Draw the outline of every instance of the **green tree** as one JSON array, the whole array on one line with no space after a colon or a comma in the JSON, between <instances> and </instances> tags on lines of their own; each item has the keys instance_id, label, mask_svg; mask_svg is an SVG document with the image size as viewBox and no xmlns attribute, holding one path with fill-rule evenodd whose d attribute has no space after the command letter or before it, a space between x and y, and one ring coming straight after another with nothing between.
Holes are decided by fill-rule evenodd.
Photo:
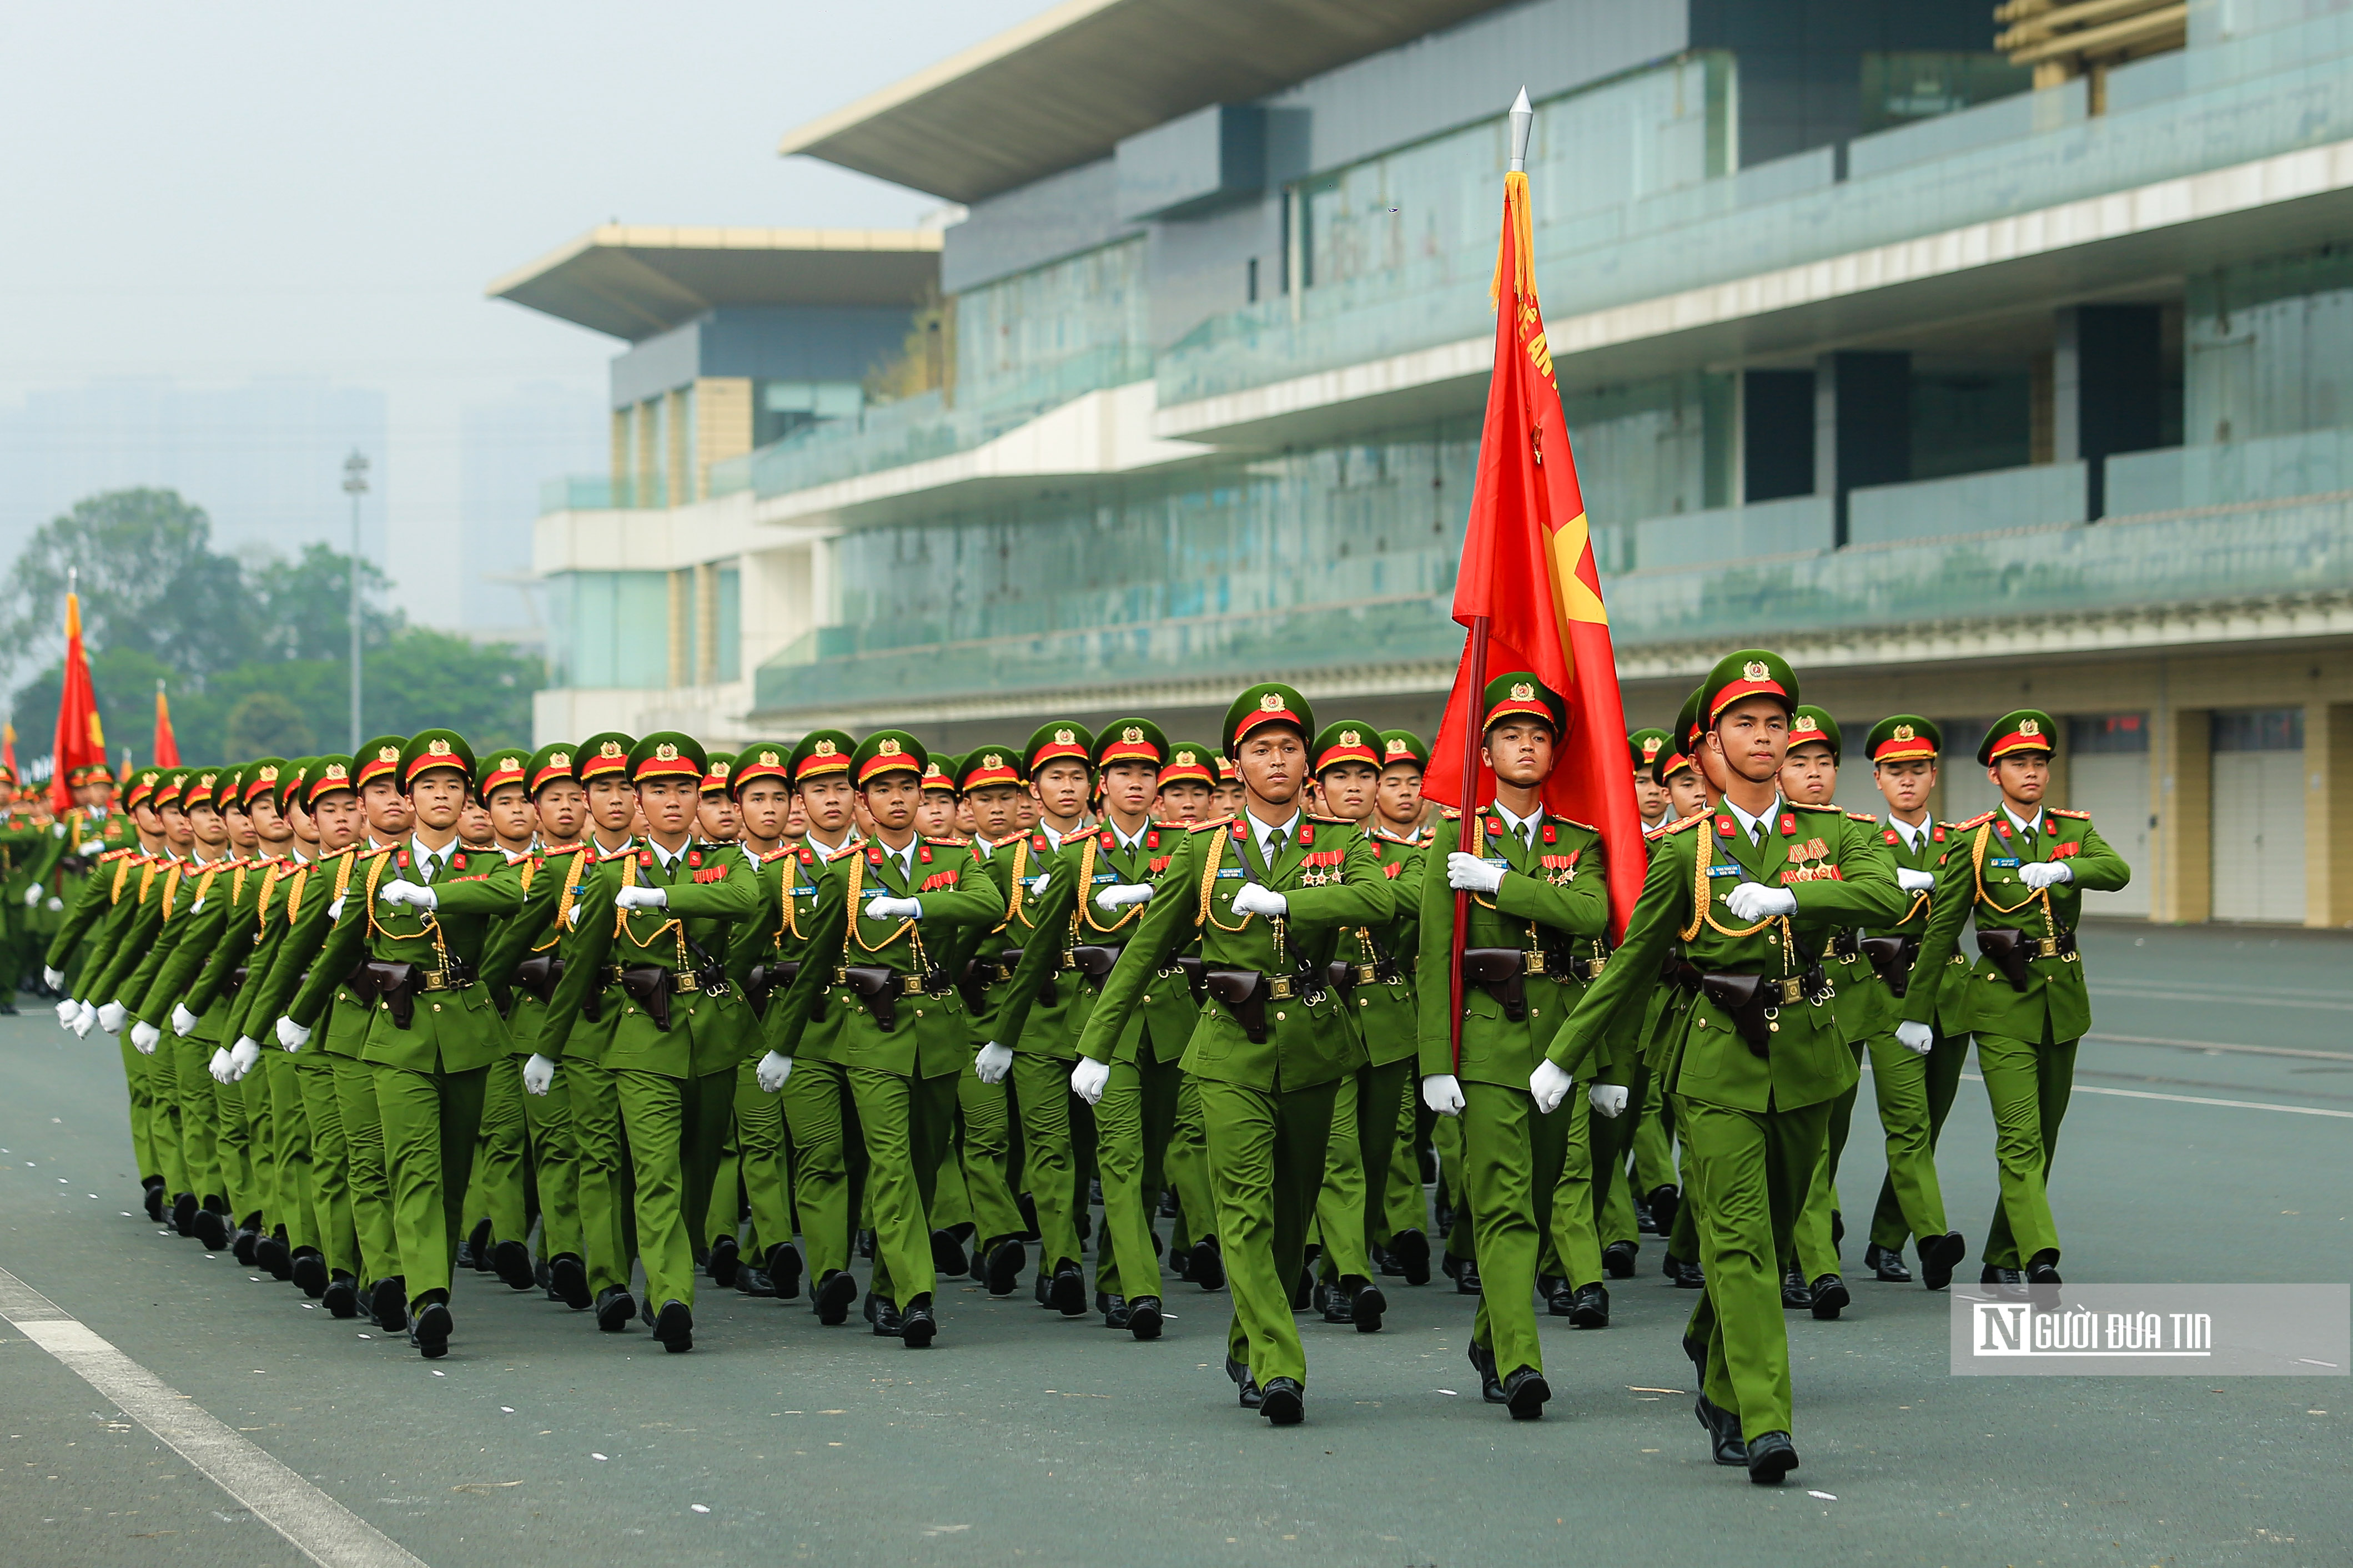
<instances>
[{"instance_id":1,"label":"green tree","mask_svg":"<svg viewBox=\"0 0 2353 1568\"><path fill-rule=\"evenodd\" d=\"M408 732L440 725L459 731L480 752L498 747L528 745L532 732L532 692L544 682L544 662L504 644L480 644L449 633L408 626L391 641L365 681L364 711L370 732Z\"/></svg>"},{"instance_id":2,"label":"green tree","mask_svg":"<svg viewBox=\"0 0 2353 1568\"><path fill-rule=\"evenodd\" d=\"M261 689L243 697L227 711L223 756L237 760L273 756L294 758L314 753L315 739L301 708L280 692Z\"/></svg>"},{"instance_id":3,"label":"green tree","mask_svg":"<svg viewBox=\"0 0 2353 1568\"><path fill-rule=\"evenodd\" d=\"M253 620L252 599L237 562L210 549L210 522L206 513L170 489L140 489L94 495L41 528L26 545L0 589L0 658L17 666L61 647L63 603L70 569L78 569L86 645L94 649L139 650L175 672L196 675L237 662Z\"/></svg>"}]
</instances>

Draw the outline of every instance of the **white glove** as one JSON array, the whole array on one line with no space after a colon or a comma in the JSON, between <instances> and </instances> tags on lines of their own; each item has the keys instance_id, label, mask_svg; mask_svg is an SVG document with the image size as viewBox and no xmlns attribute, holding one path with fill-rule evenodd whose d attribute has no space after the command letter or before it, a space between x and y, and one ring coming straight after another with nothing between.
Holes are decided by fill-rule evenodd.
<instances>
[{"instance_id":1,"label":"white glove","mask_svg":"<svg viewBox=\"0 0 2353 1568\"><path fill-rule=\"evenodd\" d=\"M1899 1042L1915 1054L1925 1056L1930 1052L1933 1043L1933 1035L1930 1026L1926 1023L1911 1021L1898 1022L1894 1032Z\"/></svg>"},{"instance_id":2,"label":"white glove","mask_svg":"<svg viewBox=\"0 0 2353 1568\"><path fill-rule=\"evenodd\" d=\"M175 1036L184 1037L193 1032L199 1020L182 1003L175 1003L171 1015L170 1021Z\"/></svg>"},{"instance_id":3,"label":"white glove","mask_svg":"<svg viewBox=\"0 0 2353 1568\"><path fill-rule=\"evenodd\" d=\"M142 1021L132 1025L130 1037L132 1047L142 1054L150 1055L153 1054L161 1041L161 1032L154 1026Z\"/></svg>"},{"instance_id":4,"label":"white glove","mask_svg":"<svg viewBox=\"0 0 2353 1568\"><path fill-rule=\"evenodd\" d=\"M47 908L53 912L62 911L64 908L63 900L60 896L52 895L47 900Z\"/></svg>"},{"instance_id":5,"label":"white glove","mask_svg":"<svg viewBox=\"0 0 2353 1568\"><path fill-rule=\"evenodd\" d=\"M92 837L84 841L79 847L79 853L86 857L101 853L105 848L104 841L99 837Z\"/></svg>"},{"instance_id":6,"label":"white glove","mask_svg":"<svg viewBox=\"0 0 2353 1568\"><path fill-rule=\"evenodd\" d=\"M1768 917L1794 915L1798 910L1798 900L1792 889L1771 888L1760 883L1750 881L1739 883L1725 897L1726 909L1737 920L1754 921Z\"/></svg>"},{"instance_id":7,"label":"white glove","mask_svg":"<svg viewBox=\"0 0 2353 1568\"><path fill-rule=\"evenodd\" d=\"M864 907L863 918L876 921L903 919L919 920L923 917L920 899L877 896Z\"/></svg>"},{"instance_id":8,"label":"white glove","mask_svg":"<svg viewBox=\"0 0 2353 1568\"><path fill-rule=\"evenodd\" d=\"M339 921L345 902L345 896L338 896L328 907L327 914L331 922Z\"/></svg>"},{"instance_id":9,"label":"white glove","mask_svg":"<svg viewBox=\"0 0 2353 1568\"><path fill-rule=\"evenodd\" d=\"M233 1081L230 1076L230 1058L228 1051L222 1047L217 1047L208 1061L208 1070L218 1084L227 1085Z\"/></svg>"},{"instance_id":10,"label":"white glove","mask_svg":"<svg viewBox=\"0 0 2353 1568\"><path fill-rule=\"evenodd\" d=\"M1041 896L1051 880L1050 871L1026 879L1029 893L1033 896Z\"/></svg>"},{"instance_id":11,"label":"white glove","mask_svg":"<svg viewBox=\"0 0 2353 1568\"><path fill-rule=\"evenodd\" d=\"M65 977L61 970L44 965L43 978L46 984L54 989L61 987Z\"/></svg>"},{"instance_id":12,"label":"white glove","mask_svg":"<svg viewBox=\"0 0 2353 1568\"><path fill-rule=\"evenodd\" d=\"M1499 889L1505 873L1504 868L1489 865L1482 858L1461 851L1450 852L1447 862L1448 885L1452 889L1491 894Z\"/></svg>"},{"instance_id":13,"label":"white glove","mask_svg":"<svg viewBox=\"0 0 2353 1568\"><path fill-rule=\"evenodd\" d=\"M522 1071L522 1082L526 1091L535 1096L545 1096L550 1090L557 1066L554 1060L534 1052L526 1061Z\"/></svg>"},{"instance_id":14,"label":"white glove","mask_svg":"<svg viewBox=\"0 0 2353 1568\"><path fill-rule=\"evenodd\" d=\"M1095 894L1094 900L1098 907L1108 912L1131 905L1147 902L1153 895L1153 887L1147 884L1120 884L1104 887Z\"/></svg>"},{"instance_id":15,"label":"white glove","mask_svg":"<svg viewBox=\"0 0 2353 1568\"><path fill-rule=\"evenodd\" d=\"M1588 1102L1593 1110L1607 1118L1615 1119L1627 1109L1630 1100L1628 1088L1620 1085L1602 1083L1593 1083L1588 1086Z\"/></svg>"},{"instance_id":16,"label":"white glove","mask_svg":"<svg viewBox=\"0 0 2353 1568\"><path fill-rule=\"evenodd\" d=\"M204 898L199 897L189 907L189 913L194 914L201 911L206 901Z\"/></svg>"},{"instance_id":17,"label":"white glove","mask_svg":"<svg viewBox=\"0 0 2353 1568\"><path fill-rule=\"evenodd\" d=\"M1541 1114L1549 1115L1563 1102L1573 1085L1573 1081L1568 1074L1546 1058L1539 1061L1529 1080L1531 1093Z\"/></svg>"},{"instance_id":18,"label":"white glove","mask_svg":"<svg viewBox=\"0 0 2353 1568\"><path fill-rule=\"evenodd\" d=\"M2065 862L2031 862L2021 868L2020 879L2031 889L2041 889L2054 885L2070 883L2073 879L2072 869Z\"/></svg>"},{"instance_id":19,"label":"white glove","mask_svg":"<svg viewBox=\"0 0 2353 1568\"><path fill-rule=\"evenodd\" d=\"M793 1059L771 1050L765 1054L755 1066L756 1081L763 1092L778 1093L786 1084L792 1069Z\"/></svg>"},{"instance_id":20,"label":"white glove","mask_svg":"<svg viewBox=\"0 0 2353 1568\"><path fill-rule=\"evenodd\" d=\"M100 1027L105 1032L111 1034L120 1034L127 1018L127 1010L119 1000L106 1003L98 1009L97 1021Z\"/></svg>"},{"instance_id":21,"label":"white glove","mask_svg":"<svg viewBox=\"0 0 2353 1568\"><path fill-rule=\"evenodd\" d=\"M56 1004L56 1012L61 1027L70 1030L74 1027L80 1013L80 1003L71 998L68 998Z\"/></svg>"},{"instance_id":22,"label":"white glove","mask_svg":"<svg viewBox=\"0 0 2353 1568\"><path fill-rule=\"evenodd\" d=\"M240 1036L234 1043L229 1052L231 1082L240 1081L260 1059L261 1047L249 1037Z\"/></svg>"},{"instance_id":23,"label":"white glove","mask_svg":"<svg viewBox=\"0 0 2353 1568\"><path fill-rule=\"evenodd\" d=\"M407 905L428 910L438 907L438 893L430 887L396 879L379 887L377 894L378 900L397 906Z\"/></svg>"},{"instance_id":24,"label":"white glove","mask_svg":"<svg viewBox=\"0 0 2353 1568\"><path fill-rule=\"evenodd\" d=\"M1902 889L1908 893L1933 892L1936 879L1930 872L1907 868L1898 868L1897 878Z\"/></svg>"},{"instance_id":25,"label":"white glove","mask_svg":"<svg viewBox=\"0 0 2353 1568\"><path fill-rule=\"evenodd\" d=\"M976 1074L983 1083L993 1085L1003 1081L1013 1063L1013 1053L1009 1047L992 1041L986 1043L976 1055L975 1062Z\"/></svg>"},{"instance_id":26,"label":"white glove","mask_svg":"<svg viewBox=\"0 0 2353 1568\"><path fill-rule=\"evenodd\" d=\"M1091 1107L1100 1101L1110 1075L1108 1064L1082 1057L1075 1065L1070 1078L1071 1090Z\"/></svg>"},{"instance_id":27,"label":"white glove","mask_svg":"<svg viewBox=\"0 0 2353 1568\"><path fill-rule=\"evenodd\" d=\"M71 1026L78 1037L85 1038L97 1023L98 1010L86 1001L79 1005L77 1018Z\"/></svg>"},{"instance_id":28,"label":"white glove","mask_svg":"<svg viewBox=\"0 0 2353 1568\"><path fill-rule=\"evenodd\" d=\"M290 1017L281 1016L277 1022L276 1034L279 1044L288 1052L297 1052L310 1042L311 1030L300 1025Z\"/></svg>"},{"instance_id":29,"label":"white glove","mask_svg":"<svg viewBox=\"0 0 2353 1568\"><path fill-rule=\"evenodd\" d=\"M1282 894L1271 890L1257 883L1248 883L1236 893L1232 907L1236 913L1245 915L1255 913L1275 918L1287 914L1287 900Z\"/></svg>"},{"instance_id":30,"label":"white glove","mask_svg":"<svg viewBox=\"0 0 2353 1568\"><path fill-rule=\"evenodd\" d=\"M37 906L44 890L41 883L34 882L26 889L24 900L26 906L31 908Z\"/></svg>"},{"instance_id":31,"label":"white glove","mask_svg":"<svg viewBox=\"0 0 2353 1568\"><path fill-rule=\"evenodd\" d=\"M1420 1086L1424 1104L1436 1114L1458 1117L1466 1104L1460 1080L1453 1074L1433 1074L1424 1078Z\"/></svg>"},{"instance_id":32,"label":"white glove","mask_svg":"<svg viewBox=\"0 0 2353 1568\"><path fill-rule=\"evenodd\" d=\"M616 907L622 910L644 908L658 909L667 908L667 889L659 887L624 887L617 891L615 898Z\"/></svg>"}]
</instances>

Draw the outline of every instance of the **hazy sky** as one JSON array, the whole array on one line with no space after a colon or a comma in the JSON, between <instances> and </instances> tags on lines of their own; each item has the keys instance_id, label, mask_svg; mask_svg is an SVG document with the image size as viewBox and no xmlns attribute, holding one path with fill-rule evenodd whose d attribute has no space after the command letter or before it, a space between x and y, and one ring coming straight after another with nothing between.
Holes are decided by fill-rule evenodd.
<instances>
[{"instance_id":1,"label":"hazy sky","mask_svg":"<svg viewBox=\"0 0 2353 1568\"><path fill-rule=\"evenodd\" d=\"M548 382L598 395L615 341L482 297L487 281L602 222L901 226L938 204L934 198L773 151L781 132L1043 9L1046 0L891 0L886 4L455 4L421 0L378 7L153 0L0 9L0 409L37 390L119 376L165 375L206 386L290 374L383 389L390 395L390 451L375 455L394 539L457 550L459 411ZM410 574L402 599L432 619L430 589Z\"/></svg>"}]
</instances>

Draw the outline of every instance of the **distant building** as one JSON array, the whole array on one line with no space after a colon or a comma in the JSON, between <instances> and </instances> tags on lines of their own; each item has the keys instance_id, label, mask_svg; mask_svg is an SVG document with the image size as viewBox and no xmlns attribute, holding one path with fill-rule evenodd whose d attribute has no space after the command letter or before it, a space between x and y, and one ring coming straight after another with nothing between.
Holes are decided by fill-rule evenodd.
<instances>
[{"instance_id":1,"label":"distant building","mask_svg":"<svg viewBox=\"0 0 2353 1568\"><path fill-rule=\"evenodd\" d=\"M944 237L875 237L841 273L880 286L865 295L795 270L815 240L602 232L495 291L632 342L614 368L612 471L548 496L534 553L554 601L558 686L538 699L543 736L682 721L717 739L902 721L950 746L1021 733L1033 716L1146 711L1197 735L1244 679L1281 671L1331 713L1430 728L1461 647L1448 616L1493 338L1488 305L1509 100L1524 83L1539 108L1530 169L1547 324L1635 721L1661 721L1727 643L1771 642L1852 729L1902 708L1946 723L1946 815L1983 809L1990 792L1968 755L1991 716L2030 701L2064 721L2059 796L2091 810L2138 873L2105 908L2166 919L2353 922L2353 17L2334 0L2251 0L2191 7L2119 0L2074 34L2030 17L1998 37L1988 0L1859 0L1834 7L1685 0L1431 0L1284 5L1279 29L1256 0L1111 0L1020 28L787 135L783 147L935 194L969 210ZM938 274L908 279L885 268L920 255ZM1851 760L1845 795L1869 800L1867 771Z\"/></svg>"}]
</instances>

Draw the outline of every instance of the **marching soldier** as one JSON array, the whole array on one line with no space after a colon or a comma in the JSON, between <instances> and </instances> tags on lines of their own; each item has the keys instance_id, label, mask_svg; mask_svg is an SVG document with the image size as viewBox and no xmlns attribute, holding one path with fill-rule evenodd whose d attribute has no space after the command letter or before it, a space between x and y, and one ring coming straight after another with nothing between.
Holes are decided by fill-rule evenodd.
<instances>
[{"instance_id":1,"label":"marching soldier","mask_svg":"<svg viewBox=\"0 0 2353 1568\"><path fill-rule=\"evenodd\" d=\"M1415 1041L1414 1056L1401 1086L1385 1194L1378 1204L1368 1198L1367 1213L1384 1237L1382 1271L1400 1276L1409 1287L1426 1286L1432 1274L1428 1205L1422 1177L1423 1107L1418 1089L1419 1005L1413 984L1419 953L1419 907L1429 836L1422 821L1428 812L1421 791L1430 756L1426 743L1410 731L1382 731L1382 765L1369 827L1375 854L1393 890L1393 918L1384 926L1366 928L1398 977L1394 983L1384 981L1365 1011L1368 1053L1376 1032L1399 1029Z\"/></svg>"},{"instance_id":2,"label":"marching soldier","mask_svg":"<svg viewBox=\"0 0 2353 1568\"><path fill-rule=\"evenodd\" d=\"M486 944L480 979L490 986L493 998L507 997L507 1049L490 1064L470 1177L468 1182L469 1215L475 1222L459 1248L459 1265L495 1273L512 1289L527 1290L538 1283L526 1240L530 1230L526 1173L530 1153L529 1121L521 1071L530 1051L512 1033L512 963L522 955L506 953L508 931L519 915L501 921ZM474 796L487 821L493 850L518 868L518 880L527 895L533 869L520 869L530 858L534 818L528 790L530 753L515 749L498 751L481 762Z\"/></svg>"},{"instance_id":3,"label":"marching soldier","mask_svg":"<svg viewBox=\"0 0 2353 1568\"><path fill-rule=\"evenodd\" d=\"M747 1295L792 1299L799 1295L799 1258L793 1247L786 1130L782 1103L758 1083L757 1057L764 1052L760 1022L773 982L765 973L755 992L752 973L773 949L777 921L765 916L782 898L765 869L791 853L784 835L789 811L789 745L754 742L729 760L728 794L742 853L758 882L762 912L736 922L729 938L728 970L731 986L745 1004L746 1052L736 1071L733 1107L733 1176L724 1176L713 1200L721 1225L733 1217L739 1200L750 1209L754 1250L741 1265L734 1283Z\"/></svg>"},{"instance_id":4,"label":"marching soldier","mask_svg":"<svg viewBox=\"0 0 2353 1568\"><path fill-rule=\"evenodd\" d=\"M2117 890L2128 883L2131 868L2097 834L2087 813L2046 806L2054 723L2048 713L2027 708L2006 714L1990 727L1977 754L2003 797L1999 808L1957 826L1946 845L1916 969L1937 974L1955 947L1962 921L1974 917L1980 956L1970 968L1959 1015L1976 1038L1978 1063L1994 1114L2001 1201L1982 1251L1984 1283L2017 1284L2040 1285L2059 1285L2060 1246L2047 1195L2048 1173L2072 1084L2077 1047L2092 1018L2075 939L2084 890ZM1926 987L1905 998L1898 1036L1916 1053L1931 1048L1938 998Z\"/></svg>"}]
</instances>

